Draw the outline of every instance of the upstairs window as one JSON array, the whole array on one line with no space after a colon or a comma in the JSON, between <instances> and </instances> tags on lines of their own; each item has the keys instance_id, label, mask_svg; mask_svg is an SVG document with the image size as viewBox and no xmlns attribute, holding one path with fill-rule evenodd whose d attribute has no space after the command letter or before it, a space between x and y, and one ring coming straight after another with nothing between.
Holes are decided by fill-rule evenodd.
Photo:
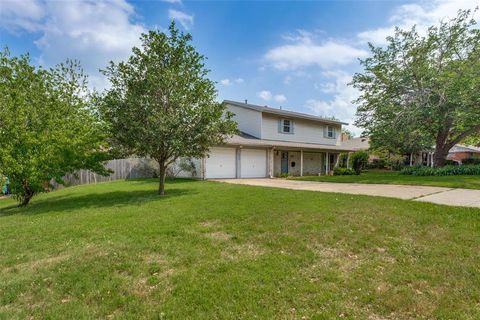
<instances>
[{"instance_id":1,"label":"upstairs window","mask_svg":"<svg viewBox=\"0 0 480 320\"><path fill-rule=\"evenodd\" d=\"M293 121L286 119L281 119L279 123L279 130L281 133L292 134L293 134Z\"/></svg>"},{"instance_id":2,"label":"upstairs window","mask_svg":"<svg viewBox=\"0 0 480 320\"><path fill-rule=\"evenodd\" d=\"M326 126L325 131L325 136L326 138L335 139L336 137L336 128L332 126Z\"/></svg>"}]
</instances>

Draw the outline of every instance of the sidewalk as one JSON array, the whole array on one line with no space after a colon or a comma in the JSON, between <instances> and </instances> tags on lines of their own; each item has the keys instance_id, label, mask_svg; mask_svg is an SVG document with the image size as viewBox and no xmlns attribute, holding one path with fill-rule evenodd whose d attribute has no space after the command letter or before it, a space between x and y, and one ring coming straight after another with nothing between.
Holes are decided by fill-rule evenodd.
<instances>
[{"instance_id":1,"label":"sidewalk","mask_svg":"<svg viewBox=\"0 0 480 320\"><path fill-rule=\"evenodd\" d=\"M325 192L331 192L352 194L389 197L407 200L413 200L453 206L475 207L480 209L480 190L462 189L456 189L440 187L405 185L374 184L336 183L322 182L300 181L277 179L218 179L214 181L219 181L234 184L240 184L258 186L282 188L298 190L303 190Z\"/></svg>"}]
</instances>

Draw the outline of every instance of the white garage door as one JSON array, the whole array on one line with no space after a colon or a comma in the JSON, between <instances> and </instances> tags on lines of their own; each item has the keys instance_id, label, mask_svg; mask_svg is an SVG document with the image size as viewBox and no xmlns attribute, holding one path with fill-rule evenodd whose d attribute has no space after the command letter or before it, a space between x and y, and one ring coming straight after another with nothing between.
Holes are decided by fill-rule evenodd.
<instances>
[{"instance_id":1,"label":"white garage door","mask_svg":"<svg viewBox=\"0 0 480 320\"><path fill-rule=\"evenodd\" d=\"M267 161L266 154L266 150L248 149L241 149L241 178L249 178L266 177L266 165Z\"/></svg>"},{"instance_id":2,"label":"white garage door","mask_svg":"<svg viewBox=\"0 0 480 320\"><path fill-rule=\"evenodd\" d=\"M211 149L211 153L206 159L205 177L210 179L215 178L236 178L236 148L225 148L217 147Z\"/></svg>"}]
</instances>

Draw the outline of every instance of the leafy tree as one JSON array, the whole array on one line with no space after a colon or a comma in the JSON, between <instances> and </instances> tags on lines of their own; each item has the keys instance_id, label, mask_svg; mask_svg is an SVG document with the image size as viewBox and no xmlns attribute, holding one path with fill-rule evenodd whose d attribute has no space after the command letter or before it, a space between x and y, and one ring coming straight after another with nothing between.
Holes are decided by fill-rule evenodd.
<instances>
[{"instance_id":1,"label":"leafy tree","mask_svg":"<svg viewBox=\"0 0 480 320\"><path fill-rule=\"evenodd\" d=\"M208 71L204 65L204 56L200 55L190 43L192 38L190 34L180 33L172 21L168 34L156 31L151 31L141 36L141 48L133 47L133 53L128 61L117 64L111 62L108 68L103 71L112 84L111 89L106 92L102 112L109 125L113 143L129 153L139 156L147 156L157 161L159 165L159 194L164 195L165 174L167 166L182 157L204 157L211 146L222 143L226 135L236 132L236 124L231 120L232 114L226 111L225 107L216 101L215 83L207 78Z\"/></svg>"},{"instance_id":2,"label":"leafy tree","mask_svg":"<svg viewBox=\"0 0 480 320\"><path fill-rule=\"evenodd\" d=\"M473 135L468 137L463 141L461 142L467 145L480 146L480 134L476 136Z\"/></svg>"},{"instance_id":3,"label":"leafy tree","mask_svg":"<svg viewBox=\"0 0 480 320\"><path fill-rule=\"evenodd\" d=\"M64 175L79 169L89 169L101 174L108 174L101 162L107 159L105 148L105 137L102 131L102 127L93 110L86 89L86 81L77 62L70 61L48 70L31 66L28 54L13 58L6 48L0 55L0 174L9 178L11 192L19 201L21 206L27 205L32 197L38 193L48 190L50 181L55 180L61 183Z\"/></svg>"},{"instance_id":4,"label":"leafy tree","mask_svg":"<svg viewBox=\"0 0 480 320\"><path fill-rule=\"evenodd\" d=\"M355 74L352 84L362 92L356 103L359 105L357 112L358 117L356 124L364 128L366 133L370 135L373 146L378 147L382 145L388 149L395 149L405 152L415 152L435 145L434 166L442 166L449 151L455 144L480 132L480 30L475 27L476 21L471 18L473 14L469 11L460 10L456 18L441 22L439 26L430 27L425 36L421 36L414 27L407 32L397 28L393 37L387 37L388 45L384 48L375 47L370 44L372 55L361 62L365 72Z\"/></svg>"},{"instance_id":5,"label":"leafy tree","mask_svg":"<svg viewBox=\"0 0 480 320\"><path fill-rule=\"evenodd\" d=\"M365 151L359 151L352 153L350 156L350 160L351 166L357 175L361 174L362 169L366 168L368 164L369 154Z\"/></svg>"},{"instance_id":6,"label":"leafy tree","mask_svg":"<svg viewBox=\"0 0 480 320\"><path fill-rule=\"evenodd\" d=\"M349 130L345 128L342 128L342 135L344 135L347 139L351 139L354 138L355 135Z\"/></svg>"}]
</instances>

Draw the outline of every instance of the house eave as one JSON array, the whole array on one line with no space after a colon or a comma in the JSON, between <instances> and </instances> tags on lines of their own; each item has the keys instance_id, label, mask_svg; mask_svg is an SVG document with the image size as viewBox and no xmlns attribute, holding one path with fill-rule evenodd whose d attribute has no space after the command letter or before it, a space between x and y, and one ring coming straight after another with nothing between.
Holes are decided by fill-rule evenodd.
<instances>
[{"instance_id":1,"label":"house eave","mask_svg":"<svg viewBox=\"0 0 480 320\"><path fill-rule=\"evenodd\" d=\"M314 121L319 122L326 124L339 125L348 125L348 123L340 121L328 119L316 116L303 113L295 112L286 110L278 109L266 106L262 106L234 101L230 100L224 100L223 103L233 105L239 107L257 111L263 113L265 113L277 115L290 118L294 118Z\"/></svg>"},{"instance_id":2,"label":"house eave","mask_svg":"<svg viewBox=\"0 0 480 320\"><path fill-rule=\"evenodd\" d=\"M345 152L349 152L354 151L353 149L340 146L336 145L318 144L310 143L303 143L287 141L277 140L269 140L254 138L250 137L246 138L239 135L234 135L227 138L223 145L228 146L252 147L271 148L279 149L300 150L320 150L324 151Z\"/></svg>"}]
</instances>

